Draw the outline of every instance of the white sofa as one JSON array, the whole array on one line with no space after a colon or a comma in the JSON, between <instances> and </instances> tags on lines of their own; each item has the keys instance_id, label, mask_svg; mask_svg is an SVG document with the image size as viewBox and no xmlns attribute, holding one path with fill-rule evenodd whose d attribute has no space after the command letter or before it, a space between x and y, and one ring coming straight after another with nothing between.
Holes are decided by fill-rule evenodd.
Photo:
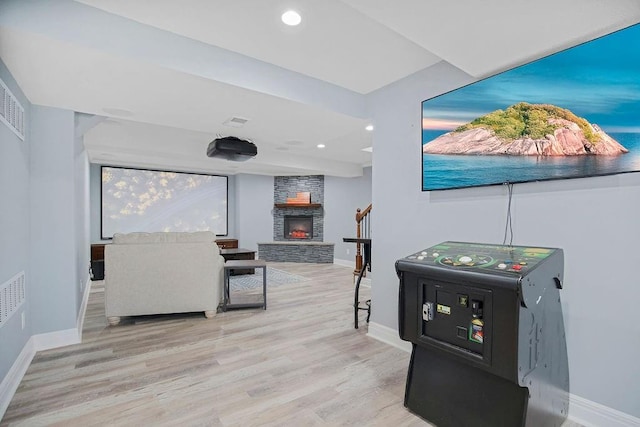
<instances>
[{"instance_id":1,"label":"white sofa","mask_svg":"<svg viewBox=\"0 0 640 427\"><path fill-rule=\"evenodd\" d=\"M215 234L210 232L181 233L177 232L131 233L114 235L112 243L105 246L105 313L110 325L119 324L121 316L192 312L203 311L206 317L210 318L215 315L222 296L224 260L215 241Z\"/></svg>"}]
</instances>

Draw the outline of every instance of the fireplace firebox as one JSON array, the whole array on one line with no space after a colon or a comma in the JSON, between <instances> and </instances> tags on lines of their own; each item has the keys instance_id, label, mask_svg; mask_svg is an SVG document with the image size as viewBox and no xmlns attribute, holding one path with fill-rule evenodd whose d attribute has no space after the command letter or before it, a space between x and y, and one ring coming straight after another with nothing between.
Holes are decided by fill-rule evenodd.
<instances>
[{"instance_id":1,"label":"fireplace firebox","mask_svg":"<svg viewBox=\"0 0 640 427\"><path fill-rule=\"evenodd\" d=\"M284 238L287 239L297 240L304 239L313 239L313 216L284 216Z\"/></svg>"}]
</instances>

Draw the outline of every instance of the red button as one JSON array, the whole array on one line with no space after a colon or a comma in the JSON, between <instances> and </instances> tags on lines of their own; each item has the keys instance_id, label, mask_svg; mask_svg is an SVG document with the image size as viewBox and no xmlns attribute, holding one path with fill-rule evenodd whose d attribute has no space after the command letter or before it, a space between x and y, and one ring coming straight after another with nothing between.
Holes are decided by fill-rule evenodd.
<instances>
[{"instance_id":1,"label":"red button","mask_svg":"<svg viewBox=\"0 0 640 427\"><path fill-rule=\"evenodd\" d=\"M520 265L515 265L511 268L517 271L520 271L522 268L522 266Z\"/></svg>"}]
</instances>

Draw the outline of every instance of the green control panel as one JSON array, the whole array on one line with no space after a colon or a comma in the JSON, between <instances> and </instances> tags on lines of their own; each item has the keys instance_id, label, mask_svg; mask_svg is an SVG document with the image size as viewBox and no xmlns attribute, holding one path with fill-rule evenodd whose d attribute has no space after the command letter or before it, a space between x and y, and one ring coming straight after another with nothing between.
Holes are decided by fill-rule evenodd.
<instances>
[{"instance_id":1,"label":"green control panel","mask_svg":"<svg viewBox=\"0 0 640 427\"><path fill-rule=\"evenodd\" d=\"M432 265L441 265L447 267L488 272L500 272L520 275L532 269L540 262L554 253L558 249L535 247L477 244L465 242L453 242L447 241L408 256L404 259L414 262Z\"/></svg>"}]
</instances>

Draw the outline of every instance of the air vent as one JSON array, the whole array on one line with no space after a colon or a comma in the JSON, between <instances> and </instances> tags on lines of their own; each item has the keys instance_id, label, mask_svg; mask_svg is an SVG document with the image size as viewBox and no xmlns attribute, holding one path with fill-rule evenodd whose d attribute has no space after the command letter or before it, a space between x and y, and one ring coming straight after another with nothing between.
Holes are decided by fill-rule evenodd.
<instances>
[{"instance_id":1,"label":"air vent","mask_svg":"<svg viewBox=\"0 0 640 427\"><path fill-rule=\"evenodd\" d=\"M222 123L224 124L223 125L236 128L240 128L244 126L244 125L250 120L245 118L239 117L232 117Z\"/></svg>"},{"instance_id":2,"label":"air vent","mask_svg":"<svg viewBox=\"0 0 640 427\"><path fill-rule=\"evenodd\" d=\"M8 126L20 139L24 141L25 131L25 118L24 109L3 81L0 79L0 120Z\"/></svg>"},{"instance_id":3,"label":"air vent","mask_svg":"<svg viewBox=\"0 0 640 427\"><path fill-rule=\"evenodd\" d=\"M25 302L25 273L21 272L0 286L0 326L1 328L18 309Z\"/></svg>"}]
</instances>

